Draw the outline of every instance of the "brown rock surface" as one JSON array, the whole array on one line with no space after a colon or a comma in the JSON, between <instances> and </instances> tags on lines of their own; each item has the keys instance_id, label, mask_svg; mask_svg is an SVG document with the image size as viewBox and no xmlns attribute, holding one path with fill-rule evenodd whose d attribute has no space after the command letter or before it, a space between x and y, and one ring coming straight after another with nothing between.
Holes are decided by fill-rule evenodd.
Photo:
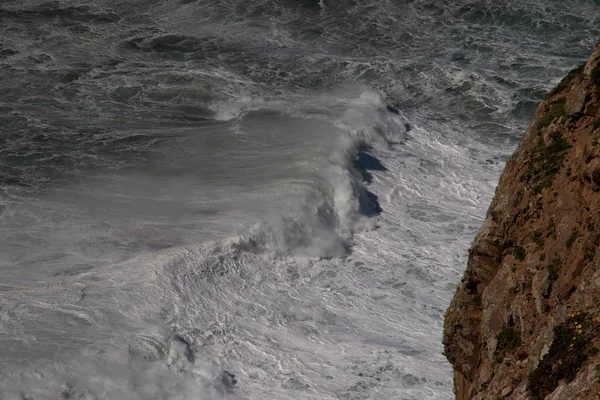
<instances>
[{"instance_id":1,"label":"brown rock surface","mask_svg":"<svg viewBox=\"0 0 600 400\"><path fill-rule=\"evenodd\" d=\"M585 66L570 72L539 106L534 119L517 149L509 160L501 177L487 217L470 250L467 269L447 312L444 335L445 354L454 367L456 399L553 399L600 399L600 252L598 248L600 244L600 42Z\"/></svg>"}]
</instances>

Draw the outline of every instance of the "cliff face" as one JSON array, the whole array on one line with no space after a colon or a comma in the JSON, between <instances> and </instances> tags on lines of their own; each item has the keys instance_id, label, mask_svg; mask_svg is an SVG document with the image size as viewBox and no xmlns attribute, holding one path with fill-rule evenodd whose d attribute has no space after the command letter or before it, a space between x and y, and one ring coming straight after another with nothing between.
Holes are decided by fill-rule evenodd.
<instances>
[{"instance_id":1,"label":"cliff face","mask_svg":"<svg viewBox=\"0 0 600 400\"><path fill-rule=\"evenodd\" d=\"M600 42L589 60L584 66L570 72L539 106L534 119L522 141L505 167L487 217L470 250L467 269L446 315L444 337L445 354L454 367L456 399L532 399L537 400L600 399L600 221Z\"/></svg>"}]
</instances>

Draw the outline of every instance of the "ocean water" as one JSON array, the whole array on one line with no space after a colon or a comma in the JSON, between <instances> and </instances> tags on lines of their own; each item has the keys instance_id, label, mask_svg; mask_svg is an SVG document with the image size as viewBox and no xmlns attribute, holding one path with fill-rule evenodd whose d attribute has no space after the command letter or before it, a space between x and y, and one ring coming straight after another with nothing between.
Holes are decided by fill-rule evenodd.
<instances>
[{"instance_id":1,"label":"ocean water","mask_svg":"<svg viewBox=\"0 0 600 400\"><path fill-rule=\"evenodd\" d=\"M518 143L539 102L567 71L583 63L600 35L600 3L596 0L561 1L307 0L116 0L74 1L0 0L0 399L453 399L451 368L441 353L443 315L466 265L467 249L484 217L505 162Z\"/></svg>"}]
</instances>

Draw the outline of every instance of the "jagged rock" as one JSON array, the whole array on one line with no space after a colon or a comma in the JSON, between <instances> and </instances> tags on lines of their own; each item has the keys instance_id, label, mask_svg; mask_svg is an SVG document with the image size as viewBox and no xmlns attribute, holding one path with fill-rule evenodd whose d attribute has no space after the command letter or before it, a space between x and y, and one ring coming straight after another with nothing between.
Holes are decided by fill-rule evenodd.
<instances>
[{"instance_id":1,"label":"jagged rock","mask_svg":"<svg viewBox=\"0 0 600 400\"><path fill-rule=\"evenodd\" d=\"M521 400L596 399L600 390L600 372L594 368L600 364L600 261L600 130L600 42L585 65L570 72L539 106L533 121L520 144L508 161L500 180L486 219L470 250L466 271L447 312L444 325L444 353L454 368L455 393L457 399L517 399Z\"/></svg>"}]
</instances>

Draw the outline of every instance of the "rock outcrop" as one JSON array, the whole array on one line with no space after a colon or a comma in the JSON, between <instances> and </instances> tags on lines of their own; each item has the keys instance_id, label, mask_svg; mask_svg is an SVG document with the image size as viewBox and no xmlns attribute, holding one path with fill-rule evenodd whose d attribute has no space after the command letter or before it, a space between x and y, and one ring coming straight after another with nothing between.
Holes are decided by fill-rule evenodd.
<instances>
[{"instance_id":1,"label":"rock outcrop","mask_svg":"<svg viewBox=\"0 0 600 400\"><path fill-rule=\"evenodd\" d=\"M589 61L579 68L570 72L539 106L534 119L520 144L506 165L485 221L470 250L467 269L447 312L444 333L445 355L454 367L456 399L504 399L535 400L600 399L600 202L600 43L598 43Z\"/></svg>"}]
</instances>

